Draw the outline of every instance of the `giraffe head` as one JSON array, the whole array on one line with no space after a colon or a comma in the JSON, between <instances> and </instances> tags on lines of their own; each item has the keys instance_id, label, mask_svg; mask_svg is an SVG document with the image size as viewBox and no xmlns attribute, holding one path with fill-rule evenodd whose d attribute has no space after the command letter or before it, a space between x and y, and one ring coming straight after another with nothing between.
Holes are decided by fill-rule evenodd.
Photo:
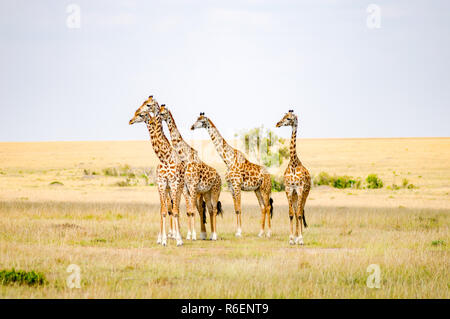
<instances>
[{"instance_id":1,"label":"giraffe head","mask_svg":"<svg viewBox=\"0 0 450 319\"><path fill-rule=\"evenodd\" d=\"M160 116L163 121L167 121L170 115L170 111L166 108L165 104L162 104L160 108L159 107L159 112Z\"/></svg>"},{"instance_id":2,"label":"giraffe head","mask_svg":"<svg viewBox=\"0 0 450 319\"><path fill-rule=\"evenodd\" d=\"M206 117L204 112L202 112L195 123L192 125L191 130L193 130L203 128L208 128L210 124L210 122L208 118Z\"/></svg>"},{"instance_id":3,"label":"giraffe head","mask_svg":"<svg viewBox=\"0 0 450 319\"><path fill-rule=\"evenodd\" d=\"M296 126L298 122L298 119L293 110L289 110L289 112L284 115L284 116L276 125L277 128L284 126Z\"/></svg>"},{"instance_id":4,"label":"giraffe head","mask_svg":"<svg viewBox=\"0 0 450 319\"><path fill-rule=\"evenodd\" d=\"M130 125L137 123L143 122L148 119L151 120L152 118L149 112L151 112L152 108L153 105L157 105L158 104L156 100L154 100L152 95L150 95L147 100L145 100L139 108L135 111L135 115L134 116L129 122Z\"/></svg>"}]
</instances>

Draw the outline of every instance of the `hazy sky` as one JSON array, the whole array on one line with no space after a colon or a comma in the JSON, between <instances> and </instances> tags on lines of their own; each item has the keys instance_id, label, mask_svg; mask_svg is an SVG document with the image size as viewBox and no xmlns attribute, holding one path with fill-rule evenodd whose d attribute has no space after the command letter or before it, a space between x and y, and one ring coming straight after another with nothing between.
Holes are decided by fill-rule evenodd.
<instances>
[{"instance_id":1,"label":"hazy sky","mask_svg":"<svg viewBox=\"0 0 450 319\"><path fill-rule=\"evenodd\" d=\"M178 125L187 139L208 138L207 133L187 130L202 110L211 118L222 133L228 137L240 129L258 126L273 127L288 109L292 108L300 115L300 137L371 137L450 136L450 1L363 1L359 0L349 1L257 1L34 1L0 0L0 141L95 140L148 140L145 125L127 125L134 111L148 95L153 94L160 104L165 103L172 111ZM66 7L73 2L80 7L80 28L68 28ZM367 8L372 2L381 8L380 28L369 28L367 24ZM273 128L282 136L288 136L290 130Z\"/></svg>"}]
</instances>

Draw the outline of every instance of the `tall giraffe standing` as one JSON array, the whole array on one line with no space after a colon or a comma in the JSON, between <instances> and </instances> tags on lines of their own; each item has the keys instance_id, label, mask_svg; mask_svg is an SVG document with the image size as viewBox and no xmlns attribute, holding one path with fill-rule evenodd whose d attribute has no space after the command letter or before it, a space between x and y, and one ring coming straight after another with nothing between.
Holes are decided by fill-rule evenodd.
<instances>
[{"instance_id":1,"label":"tall giraffe standing","mask_svg":"<svg viewBox=\"0 0 450 319\"><path fill-rule=\"evenodd\" d=\"M289 243L292 245L296 243L303 246L303 227L301 226L307 227L304 210L305 203L311 187L311 178L309 172L302 164L298 157L296 146L297 137L298 119L292 110L289 111L276 125L276 127L287 126L292 126L292 133L290 145L290 161L284 174L286 193L289 205L290 231ZM296 226L295 237L294 239L293 226L293 220L295 214L296 220ZM299 223L300 225L300 233L299 230Z\"/></svg>"},{"instance_id":2,"label":"tall giraffe standing","mask_svg":"<svg viewBox=\"0 0 450 319\"><path fill-rule=\"evenodd\" d=\"M154 151L161 163L157 169L157 180L161 209L160 208L161 218L160 231L158 237L157 243L167 246L166 223L166 217L169 210L168 205L169 201L172 205L172 210L174 221L174 226L175 238L178 246L183 244L179 228L179 205L182 191L184 187L184 174L185 166L176 153L163 133L161 119L151 116L149 112L151 107L156 105L159 108L157 101L153 99L153 95L149 97L136 111L134 116L129 122L130 125L141 122L145 122L147 126Z\"/></svg>"},{"instance_id":3,"label":"tall giraffe standing","mask_svg":"<svg viewBox=\"0 0 450 319\"><path fill-rule=\"evenodd\" d=\"M178 160L182 163L181 171L177 172L183 179L183 186L181 190L185 199L187 211L188 219L189 220L188 224L190 235L188 234L187 239L196 240L196 235L194 225L194 217L195 205L202 217L204 215L204 211L203 202L204 202L203 195L198 196L197 201L192 201L185 183L186 162L181 159L179 155L183 156L182 152L176 150L168 141L163 132L162 134L165 140L170 145L173 152L176 156ZM163 131L162 127L162 123L161 108L157 102L148 105L149 112L154 114L155 120L157 124L162 133ZM176 204L179 208L180 201L179 197Z\"/></svg>"},{"instance_id":4,"label":"tall giraffe standing","mask_svg":"<svg viewBox=\"0 0 450 319\"><path fill-rule=\"evenodd\" d=\"M268 221L268 226L267 237L271 237L271 220L273 209L273 201L271 197L271 180L270 175L265 167L252 163L246 159L242 152L230 146L221 135L216 127L209 118L204 115L204 113L200 113L200 115L195 123L192 125L191 130L205 128L208 132L215 146L217 151L227 166L226 181L227 181L232 193L236 215L236 221L237 227L236 236L240 237L242 233L241 208L241 191L254 191L258 199L262 214L261 223L261 229L258 236L262 237L264 233L266 216Z\"/></svg>"},{"instance_id":5,"label":"tall giraffe standing","mask_svg":"<svg viewBox=\"0 0 450 319\"><path fill-rule=\"evenodd\" d=\"M163 120L167 122L171 137L172 145L182 160L186 163L185 180L185 184L188 190L191 202L195 204L200 213L200 204L198 199L202 194L205 199L210 216L211 230L211 240L217 240L216 221L216 215L222 213L221 204L219 200L221 189L221 178L215 169L207 165L201 161L196 150L191 147L182 137L177 127L174 119L169 109L163 104L160 109L160 114ZM206 216L201 213L201 239L206 239ZM192 223L194 223L193 218L195 211L190 211L187 216L192 216ZM195 234L194 224L189 226ZM195 206L191 204L191 207Z\"/></svg>"}]
</instances>

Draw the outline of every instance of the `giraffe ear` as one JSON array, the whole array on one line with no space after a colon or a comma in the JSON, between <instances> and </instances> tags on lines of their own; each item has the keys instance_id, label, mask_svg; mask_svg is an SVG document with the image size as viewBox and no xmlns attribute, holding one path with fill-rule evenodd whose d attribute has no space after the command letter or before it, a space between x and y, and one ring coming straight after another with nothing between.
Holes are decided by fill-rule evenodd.
<instances>
[{"instance_id":1,"label":"giraffe ear","mask_svg":"<svg viewBox=\"0 0 450 319\"><path fill-rule=\"evenodd\" d=\"M293 110L289 110L290 114L291 113L295 112Z\"/></svg>"}]
</instances>

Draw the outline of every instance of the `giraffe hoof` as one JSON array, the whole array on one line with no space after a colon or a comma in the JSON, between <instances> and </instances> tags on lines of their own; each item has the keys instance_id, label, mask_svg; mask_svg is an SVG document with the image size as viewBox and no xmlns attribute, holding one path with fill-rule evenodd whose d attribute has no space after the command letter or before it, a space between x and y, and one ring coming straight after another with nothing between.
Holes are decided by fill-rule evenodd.
<instances>
[{"instance_id":1,"label":"giraffe hoof","mask_svg":"<svg viewBox=\"0 0 450 319\"><path fill-rule=\"evenodd\" d=\"M192 233L188 232L186 238L186 240L191 240L191 234Z\"/></svg>"},{"instance_id":2,"label":"giraffe hoof","mask_svg":"<svg viewBox=\"0 0 450 319\"><path fill-rule=\"evenodd\" d=\"M165 240L164 239L161 243L162 246L167 246L167 241Z\"/></svg>"},{"instance_id":3,"label":"giraffe hoof","mask_svg":"<svg viewBox=\"0 0 450 319\"><path fill-rule=\"evenodd\" d=\"M191 239L192 241L196 241L196 233L194 232L193 231Z\"/></svg>"},{"instance_id":4,"label":"giraffe hoof","mask_svg":"<svg viewBox=\"0 0 450 319\"><path fill-rule=\"evenodd\" d=\"M304 245L303 238L301 237L297 237L295 241L296 244L300 245Z\"/></svg>"},{"instance_id":5,"label":"giraffe hoof","mask_svg":"<svg viewBox=\"0 0 450 319\"><path fill-rule=\"evenodd\" d=\"M271 231L268 231L266 235L268 239L269 238L271 237Z\"/></svg>"},{"instance_id":6,"label":"giraffe hoof","mask_svg":"<svg viewBox=\"0 0 450 319\"><path fill-rule=\"evenodd\" d=\"M202 240L206 240L207 237L206 232L201 232L200 235L200 239Z\"/></svg>"},{"instance_id":7,"label":"giraffe hoof","mask_svg":"<svg viewBox=\"0 0 450 319\"><path fill-rule=\"evenodd\" d=\"M235 237L242 237L242 234L238 232L235 234Z\"/></svg>"},{"instance_id":8,"label":"giraffe hoof","mask_svg":"<svg viewBox=\"0 0 450 319\"><path fill-rule=\"evenodd\" d=\"M289 242L290 245L294 245L295 244L294 240L290 239Z\"/></svg>"},{"instance_id":9,"label":"giraffe hoof","mask_svg":"<svg viewBox=\"0 0 450 319\"><path fill-rule=\"evenodd\" d=\"M214 233L212 234L211 235L210 240L215 241L217 240L217 235L218 234Z\"/></svg>"},{"instance_id":10,"label":"giraffe hoof","mask_svg":"<svg viewBox=\"0 0 450 319\"><path fill-rule=\"evenodd\" d=\"M181 240L177 240L177 244L175 245L180 246L182 246L183 245L183 241Z\"/></svg>"},{"instance_id":11,"label":"giraffe hoof","mask_svg":"<svg viewBox=\"0 0 450 319\"><path fill-rule=\"evenodd\" d=\"M265 231L261 230L258 235L258 237L262 238L264 236L264 232Z\"/></svg>"}]
</instances>

